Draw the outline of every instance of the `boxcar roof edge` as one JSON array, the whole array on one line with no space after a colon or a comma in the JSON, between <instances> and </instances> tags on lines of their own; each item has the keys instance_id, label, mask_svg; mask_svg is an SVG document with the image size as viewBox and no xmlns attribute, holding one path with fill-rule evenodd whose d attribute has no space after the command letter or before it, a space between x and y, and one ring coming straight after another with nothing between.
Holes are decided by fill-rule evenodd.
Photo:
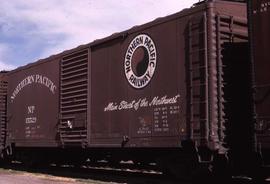
<instances>
[{"instance_id":1,"label":"boxcar roof edge","mask_svg":"<svg viewBox=\"0 0 270 184\"><path fill-rule=\"evenodd\" d=\"M143 30L175 19L185 17L201 11L201 10L211 8L211 4L214 3L238 4L244 4L241 2L236 2L220 0L215 0L217 1L208 1L201 3L196 3L189 8L186 8L180 11L173 14L162 17L157 18L149 22L139 25L134 26L124 31L114 33L109 36L99 39L93 40L92 42L85 44L83 44L71 49L65 50L56 54L50 56L30 63L19 67L15 69L8 72L8 75L15 73L19 71L23 70L42 64L46 62L52 61L57 59L61 59L64 55L70 54L78 51L84 49L97 46L118 38L121 37L125 38L127 35L135 33L141 30Z\"/></svg>"}]
</instances>

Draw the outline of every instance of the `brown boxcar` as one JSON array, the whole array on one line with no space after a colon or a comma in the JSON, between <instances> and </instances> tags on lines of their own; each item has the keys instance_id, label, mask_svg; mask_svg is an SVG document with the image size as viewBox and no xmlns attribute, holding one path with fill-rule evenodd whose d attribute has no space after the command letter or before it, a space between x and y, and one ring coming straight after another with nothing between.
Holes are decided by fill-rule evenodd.
<instances>
[{"instance_id":1,"label":"brown boxcar","mask_svg":"<svg viewBox=\"0 0 270 184\"><path fill-rule=\"evenodd\" d=\"M229 137L234 133L233 129L234 125L247 120L245 116L249 111L248 104L243 102L249 101L250 96L243 95L249 86L243 80L248 76L247 37L246 5L242 3L219 1L198 3L191 8L180 12L131 29L59 54L38 62L16 69L8 74L9 81L8 98L8 128L9 132L8 145L18 150L25 148L58 148L65 151L64 155L68 155L68 150L78 150L94 157L102 155L109 157L121 155L121 159L137 159L134 157L146 157L153 159L170 155L172 150L179 151L183 148L190 148L189 142L194 142L199 151L202 160L210 160L208 153L215 150L225 154L224 141L229 146L238 146L240 150L244 145L241 141L250 139L249 134L243 134L238 139L237 144L233 144L230 138L224 139L224 126L229 127L225 133ZM101 154L92 154L93 149ZM122 155L126 150L129 154ZM242 75L239 77L239 69Z\"/></svg>"},{"instance_id":2,"label":"brown boxcar","mask_svg":"<svg viewBox=\"0 0 270 184\"><path fill-rule=\"evenodd\" d=\"M209 2L200 4L194 7L171 16L166 17L112 36L106 39L90 43L89 58L89 91L87 128L90 133L87 141L89 146L111 146L144 147L179 147L181 140L192 139L199 145L206 146L212 149L221 149L223 140L224 112L222 67L227 64L222 54L225 49L225 43L247 42L246 17L246 7L243 3L224 2L220 1L213 3ZM62 62L65 62L65 58L71 56L67 55Z\"/></svg>"},{"instance_id":3,"label":"brown boxcar","mask_svg":"<svg viewBox=\"0 0 270 184\"><path fill-rule=\"evenodd\" d=\"M266 161L270 164L269 152L270 154L270 94L270 75L269 71L270 67L270 56L269 52L270 48L270 21L269 23L270 15L270 0L251 0L250 18L251 26L250 28L251 32L251 42L252 44L251 51L253 58L255 78L255 90L256 88L255 98L257 118L257 137L258 147L262 152L264 157L268 157Z\"/></svg>"}]
</instances>

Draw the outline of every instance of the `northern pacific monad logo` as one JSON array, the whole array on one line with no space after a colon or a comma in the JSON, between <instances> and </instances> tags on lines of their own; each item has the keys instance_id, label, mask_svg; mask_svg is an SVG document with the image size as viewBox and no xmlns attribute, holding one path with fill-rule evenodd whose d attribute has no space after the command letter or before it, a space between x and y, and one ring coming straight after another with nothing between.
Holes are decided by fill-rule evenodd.
<instances>
[{"instance_id":1,"label":"northern pacific monad logo","mask_svg":"<svg viewBox=\"0 0 270 184\"><path fill-rule=\"evenodd\" d=\"M130 43L128 47L126 52L124 65L125 73L126 77L128 81L134 88L139 89L140 89L146 86L151 80L154 74L156 68L157 60L157 54L155 45L153 40L148 35L144 34L140 34L135 37Z\"/></svg>"}]
</instances>

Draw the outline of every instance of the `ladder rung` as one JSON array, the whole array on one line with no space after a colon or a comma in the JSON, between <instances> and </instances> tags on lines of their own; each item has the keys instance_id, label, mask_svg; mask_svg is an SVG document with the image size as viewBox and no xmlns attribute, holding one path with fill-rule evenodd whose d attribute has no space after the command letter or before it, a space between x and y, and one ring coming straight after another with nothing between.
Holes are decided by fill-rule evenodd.
<instances>
[{"instance_id":1,"label":"ladder rung","mask_svg":"<svg viewBox=\"0 0 270 184\"><path fill-rule=\"evenodd\" d=\"M189 88L197 87L206 86L206 83L202 83L198 84L190 85Z\"/></svg>"},{"instance_id":2,"label":"ladder rung","mask_svg":"<svg viewBox=\"0 0 270 184\"><path fill-rule=\"evenodd\" d=\"M197 50L193 49L193 50L189 52L189 55L191 55L191 54L203 51L206 51L206 49L204 48L200 49L195 49Z\"/></svg>"},{"instance_id":3,"label":"ladder rung","mask_svg":"<svg viewBox=\"0 0 270 184\"><path fill-rule=\"evenodd\" d=\"M204 101L194 101L190 103L191 105L200 104L206 104L208 102Z\"/></svg>"},{"instance_id":4,"label":"ladder rung","mask_svg":"<svg viewBox=\"0 0 270 184\"><path fill-rule=\"evenodd\" d=\"M194 77L193 76L192 81L195 81L203 79L204 78L200 76L198 77Z\"/></svg>"}]
</instances>

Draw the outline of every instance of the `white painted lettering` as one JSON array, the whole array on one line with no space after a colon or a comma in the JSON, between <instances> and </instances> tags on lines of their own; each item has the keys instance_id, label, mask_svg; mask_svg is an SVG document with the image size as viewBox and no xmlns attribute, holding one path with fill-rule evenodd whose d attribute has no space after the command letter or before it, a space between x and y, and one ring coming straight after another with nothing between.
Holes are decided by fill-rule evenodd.
<instances>
[{"instance_id":1,"label":"white painted lettering","mask_svg":"<svg viewBox=\"0 0 270 184\"><path fill-rule=\"evenodd\" d=\"M40 84L48 88L51 92L51 93L55 94L57 88L55 84L47 77L39 74L35 74L37 75L31 75L26 77L20 82L19 83L14 90L10 98L12 103L23 88L32 84Z\"/></svg>"},{"instance_id":2,"label":"white painted lettering","mask_svg":"<svg viewBox=\"0 0 270 184\"><path fill-rule=\"evenodd\" d=\"M150 101L146 98L142 98L135 100L133 100L129 102L124 100L119 103L115 102L111 102L104 108L104 112L113 111L130 110L134 110L136 111L140 109L140 108L155 107L155 106L170 105L175 104L179 102L180 95L179 94L169 98L165 95L161 97L157 96L152 98Z\"/></svg>"}]
</instances>

